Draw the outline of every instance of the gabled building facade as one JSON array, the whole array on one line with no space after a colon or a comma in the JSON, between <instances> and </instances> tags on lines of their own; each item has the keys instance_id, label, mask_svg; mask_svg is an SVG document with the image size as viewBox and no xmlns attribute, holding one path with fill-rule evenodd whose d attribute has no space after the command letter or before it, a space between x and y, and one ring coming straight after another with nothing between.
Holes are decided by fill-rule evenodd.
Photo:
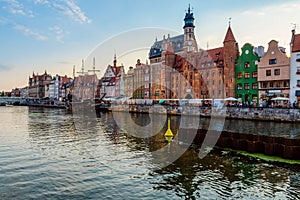
<instances>
[{"instance_id":1,"label":"gabled building facade","mask_svg":"<svg viewBox=\"0 0 300 200\"><path fill-rule=\"evenodd\" d=\"M124 76L125 74L124 67L123 65L119 66L117 66L117 62L116 55L114 57L113 66L109 65L108 66L106 70L104 75L99 82L100 88L100 95L101 97L105 95L107 97L112 98L116 98L122 96L124 96Z\"/></svg>"},{"instance_id":2,"label":"gabled building facade","mask_svg":"<svg viewBox=\"0 0 300 200\"><path fill-rule=\"evenodd\" d=\"M29 77L28 88L28 96L31 98L44 98L45 96L45 91L46 93L48 92L44 90L46 89L47 91L47 84L48 86L52 79L52 76L45 71L45 73L41 75L36 74L36 75L33 73L32 77Z\"/></svg>"},{"instance_id":3,"label":"gabled building facade","mask_svg":"<svg viewBox=\"0 0 300 200\"><path fill-rule=\"evenodd\" d=\"M284 48L278 46L278 42L272 39L269 43L268 50L260 60L258 64L258 72L259 92L259 96L262 100L266 100L271 105L271 99L275 97L285 97L289 98L290 92L290 60L287 56Z\"/></svg>"},{"instance_id":4,"label":"gabled building facade","mask_svg":"<svg viewBox=\"0 0 300 200\"><path fill-rule=\"evenodd\" d=\"M134 68L134 72L133 76L134 80L133 85L133 98L136 99L149 99L150 97L150 66L147 64L141 63L139 58L137 61L136 67Z\"/></svg>"},{"instance_id":5,"label":"gabled building facade","mask_svg":"<svg viewBox=\"0 0 300 200\"><path fill-rule=\"evenodd\" d=\"M242 100L242 102L255 105L255 106L259 106L259 102L258 83L258 75L257 66L260 59L260 57L254 52L254 48L251 44L247 43L242 47L242 52L240 57L237 59L236 70L235 68L236 73L235 78L236 80L235 97Z\"/></svg>"}]
</instances>

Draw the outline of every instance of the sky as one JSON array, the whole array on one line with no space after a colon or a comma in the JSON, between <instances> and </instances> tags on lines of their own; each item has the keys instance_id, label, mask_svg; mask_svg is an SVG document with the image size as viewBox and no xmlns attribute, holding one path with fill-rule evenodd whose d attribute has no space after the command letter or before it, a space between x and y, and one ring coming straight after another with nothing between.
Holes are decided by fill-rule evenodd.
<instances>
[{"instance_id":1,"label":"sky","mask_svg":"<svg viewBox=\"0 0 300 200\"><path fill-rule=\"evenodd\" d=\"M160 40L167 34L174 36L183 33L183 19L190 3L195 19L195 33L199 48L214 48L222 46L230 17L231 19L231 27L240 48L247 42L255 46L262 45L266 50L269 42L274 39L289 52L289 43L291 39L291 30L296 26L296 33L300 32L300 0L254 0L250 1L228 0L201 1L197 0L153 0L149 1L131 0L115 0L111 1L99 0L0 0L0 90L9 91L16 87L25 87L28 83L28 78L34 72L40 74L46 71L52 75L58 74L72 76L74 64L76 71L81 71L82 59L85 63L85 70L92 70L92 57L96 59L96 69L100 70L99 78L109 64L111 64L115 53L119 64L123 64L126 69L135 65L137 58L146 63L149 49L154 42L156 37Z\"/></svg>"}]
</instances>

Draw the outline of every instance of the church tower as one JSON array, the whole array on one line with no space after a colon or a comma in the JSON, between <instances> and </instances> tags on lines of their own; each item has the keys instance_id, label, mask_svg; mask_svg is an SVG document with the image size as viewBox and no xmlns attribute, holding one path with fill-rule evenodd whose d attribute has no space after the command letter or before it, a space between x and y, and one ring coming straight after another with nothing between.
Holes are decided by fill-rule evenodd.
<instances>
[{"instance_id":1,"label":"church tower","mask_svg":"<svg viewBox=\"0 0 300 200\"><path fill-rule=\"evenodd\" d=\"M232 31L230 21L229 22L229 26L226 33L223 43L223 54L224 64L223 62L224 72L223 70L224 75L225 97L235 97L235 67L236 61L239 56L239 50L237 41L236 41Z\"/></svg>"},{"instance_id":2,"label":"church tower","mask_svg":"<svg viewBox=\"0 0 300 200\"><path fill-rule=\"evenodd\" d=\"M184 21L184 28L183 26L184 32L184 52L196 52L198 49L197 44L194 33L194 27L195 29L194 23L194 19L192 11L191 13L190 4L188 10L188 11L185 16Z\"/></svg>"}]
</instances>

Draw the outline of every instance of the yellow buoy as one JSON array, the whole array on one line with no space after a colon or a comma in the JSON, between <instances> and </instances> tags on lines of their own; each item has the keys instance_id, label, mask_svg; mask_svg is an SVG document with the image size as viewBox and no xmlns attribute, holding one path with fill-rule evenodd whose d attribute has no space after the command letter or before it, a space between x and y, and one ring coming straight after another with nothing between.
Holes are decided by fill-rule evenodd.
<instances>
[{"instance_id":1,"label":"yellow buoy","mask_svg":"<svg viewBox=\"0 0 300 200\"><path fill-rule=\"evenodd\" d=\"M173 137L173 134L170 128L170 119L168 119L168 128L165 134L165 137Z\"/></svg>"}]
</instances>

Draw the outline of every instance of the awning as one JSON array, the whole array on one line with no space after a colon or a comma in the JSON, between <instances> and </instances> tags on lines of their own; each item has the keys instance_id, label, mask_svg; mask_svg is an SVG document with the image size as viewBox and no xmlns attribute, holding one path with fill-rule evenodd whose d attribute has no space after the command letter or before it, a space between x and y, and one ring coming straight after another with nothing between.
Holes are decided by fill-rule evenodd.
<instances>
[{"instance_id":1,"label":"awning","mask_svg":"<svg viewBox=\"0 0 300 200\"><path fill-rule=\"evenodd\" d=\"M159 100L159 104L161 104L165 102L165 100Z\"/></svg>"}]
</instances>

